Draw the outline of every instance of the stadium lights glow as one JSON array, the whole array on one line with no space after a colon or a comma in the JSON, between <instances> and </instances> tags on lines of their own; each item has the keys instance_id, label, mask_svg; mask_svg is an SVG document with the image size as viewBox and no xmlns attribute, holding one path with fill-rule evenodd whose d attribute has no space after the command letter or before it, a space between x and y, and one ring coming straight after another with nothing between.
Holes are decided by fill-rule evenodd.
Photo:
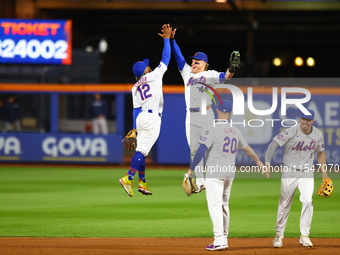
<instances>
[{"instance_id":1,"label":"stadium lights glow","mask_svg":"<svg viewBox=\"0 0 340 255\"><path fill-rule=\"evenodd\" d=\"M315 61L312 57L308 57L310 58L307 58L306 63L308 66L314 66L315 65Z\"/></svg>"},{"instance_id":2,"label":"stadium lights glow","mask_svg":"<svg viewBox=\"0 0 340 255\"><path fill-rule=\"evenodd\" d=\"M273 59L273 65L276 66L281 66L282 64L282 60L279 58L277 57Z\"/></svg>"},{"instance_id":3,"label":"stadium lights glow","mask_svg":"<svg viewBox=\"0 0 340 255\"><path fill-rule=\"evenodd\" d=\"M300 57L296 57L294 61L294 64L297 66L302 66L304 63L303 59Z\"/></svg>"},{"instance_id":4,"label":"stadium lights glow","mask_svg":"<svg viewBox=\"0 0 340 255\"><path fill-rule=\"evenodd\" d=\"M220 3L226 3L228 1L226 0L215 0L215 2Z\"/></svg>"}]
</instances>

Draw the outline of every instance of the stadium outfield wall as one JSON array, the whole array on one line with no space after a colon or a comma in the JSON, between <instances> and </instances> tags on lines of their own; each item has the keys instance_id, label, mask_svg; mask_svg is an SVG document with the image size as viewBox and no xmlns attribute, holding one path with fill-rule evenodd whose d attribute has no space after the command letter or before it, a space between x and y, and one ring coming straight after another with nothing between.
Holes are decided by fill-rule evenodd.
<instances>
[{"instance_id":1,"label":"stadium outfield wall","mask_svg":"<svg viewBox=\"0 0 340 255\"><path fill-rule=\"evenodd\" d=\"M130 94L131 84L70 84L66 85L52 84L0 84L0 93L16 93L20 94L35 93L42 93L50 96L50 132L40 133L14 132L0 133L0 161L7 162L95 163L108 163L119 164L123 163L124 149L121 142L125 134L126 127L124 125L126 118L131 118L130 111L124 108L126 96ZM244 86L236 84L244 96L244 110L243 114L234 114L232 119L236 127L240 129L248 142L263 161L266 149L272 138L284 129L297 123L301 111L293 104L305 99L304 107L315 110L315 126L324 133L327 162L331 164L338 164L340 157L340 104L339 99L340 87L327 86L327 82L322 84L326 86L308 87L300 79L298 84L294 86L250 86L246 82ZM58 118L59 102L58 98L60 94L92 94L97 92L104 94L114 94L116 99L116 132L108 135L96 135L85 133L58 133ZM160 164L190 164L189 150L185 134L185 115L184 86L164 85L164 106L160 136L152 151L153 162ZM221 88L216 91L221 100L226 99L233 101L233 95L229 89ZM242 152L237 154L236 164L253 165L252 161ZM295 87L302 87L310 92L310 99L304 93L292 92ZM282 159L282 148L273 159L273 164L280 164ZM292 99L286 106L286 114L282 115L282 109L286 98ZM215 94L212 106L214 109L218 104L218 98ZM264 115L256 114L256 110L262 111L272 109ZM282 93L284 87L288 93Z\"/></svg>"}]
</instances>

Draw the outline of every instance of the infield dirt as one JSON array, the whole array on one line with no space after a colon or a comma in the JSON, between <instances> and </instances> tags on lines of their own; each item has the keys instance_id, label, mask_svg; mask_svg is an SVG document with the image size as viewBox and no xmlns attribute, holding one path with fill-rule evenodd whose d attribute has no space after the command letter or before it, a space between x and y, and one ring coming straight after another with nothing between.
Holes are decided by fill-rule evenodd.
<instances>
[{"instance_id":1,"label":"infield dirt","mask_svg":"<svg viewBox=\"0 0 340 255\"><path fill-rule=\"evenodd\" d=\"M34 255L38 254L41 255L45 254L52 255L75 255L80 254L85 255L101 255L106 254L125 255L129 254L148 255L170 255L174 254L178 255L191 254L197 255L214 253L210 251L205 250L205 246L212 242L213 238L47 238L17 237L0 237L0 254L5 255ZM314 248L305 248L298 243L299 238L287 238L283 239L283 247L279 248L272 248L272 242L273 238L229 238L229 249L220 252L217 254L239 254L256 255L279 254L340 254L340 238L310 238L314 245Z\"/></svg>"}]
</instances>

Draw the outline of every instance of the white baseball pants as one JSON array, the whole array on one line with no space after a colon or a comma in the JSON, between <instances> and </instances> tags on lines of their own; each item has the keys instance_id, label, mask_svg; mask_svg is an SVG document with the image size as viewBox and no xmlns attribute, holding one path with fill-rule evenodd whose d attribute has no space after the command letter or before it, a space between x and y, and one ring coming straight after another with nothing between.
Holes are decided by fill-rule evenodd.
<instances>
[{"instance_id":1,"label":"white baseball pants","mask_svg":"<svg viewBox=\"0 0 340 255\"><path fill-rule=\"evenodd\" d=\"M206 178L206 196L210 217L213 225L214 241L214 245L228 245L227 240L229 229L230 212L229 209L229 201L231 190L232 185L234 178Z\"/></svg>"},{"instance_id":2,"label":"white baseball pants","mask_svg":"<svg viewBox=\"0 0 340 255\"><path fill-rule=\"evenodd\" d=\"M136 151L142 152L141 153L145 156L147 156L158 138L160 133L161 121L161 117L160 117L158 112L153 112L151 113L146 111L142 111L138 116L136 120L137 132L137 146Z\"/></svg>"},{"instance_id":3,"label":"white baseball pants","mask_svg":"<svg viewBox=\"0 0 340 255\"><path fill-rule=\"evenodd\" d=\"M279 202L277 218L276 229L277 234L283 235L285 229L296 188L298 188L300 192L300 202L302 203L302 207L300 219L300 229L301 235L309 235L313 214L313 203L312 198L314 190L314 178L298 178L281 178L281 194Z\"/></svg>"}]
</instances>

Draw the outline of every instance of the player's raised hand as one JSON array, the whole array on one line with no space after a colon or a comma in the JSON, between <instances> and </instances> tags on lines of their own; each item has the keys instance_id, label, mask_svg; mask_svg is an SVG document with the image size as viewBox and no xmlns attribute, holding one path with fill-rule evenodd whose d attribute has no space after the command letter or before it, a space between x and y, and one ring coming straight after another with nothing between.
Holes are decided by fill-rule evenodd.
<instances>
[{"instance_id":1,"label":"player's raised hand","mask_svg":"<svg viewBox=\"0 0 340 255\"><path fill-rule=\"evenodd\" d=\"M174 39L175 37L175 33L176 35L177 28L174 28L174 30L171 26L171 38Z\"/></svg>"},{"instance_id":2,"label":"player's raised hand","mask_svg":"<svg viewBox=\"0 0 340 255\"><path fill-rule=\"evenodd\" d=\"M164 24L162 27L161 31L163 32L161 33L159 33L157 34L163 38L170 38L171 36L171 28L169 24Z\"/></svg>"}]
</instances>

